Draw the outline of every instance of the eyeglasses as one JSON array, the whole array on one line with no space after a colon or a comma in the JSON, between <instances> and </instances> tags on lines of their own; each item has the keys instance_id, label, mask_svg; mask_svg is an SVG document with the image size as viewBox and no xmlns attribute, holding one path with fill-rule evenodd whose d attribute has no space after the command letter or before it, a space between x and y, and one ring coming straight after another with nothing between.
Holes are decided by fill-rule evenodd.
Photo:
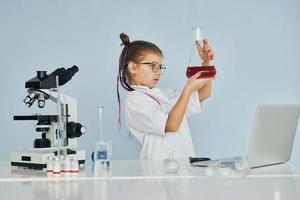
<instances>
[{"instance_id":1,"label":"eyeglasses","mask_svg":"<svg viewBox=\"0 0 300 200\"><path fill-rule=\"evenodd\" d=\"M152 70L154 73L158 72L159 69L160 71L160 73L163 74L164 74L164 73L166 70L166 66L162 64L158 64L157 62L145 62L143 63L136 63L138 64L142 64L150 66Z\"/></svg>"}]
</instances>

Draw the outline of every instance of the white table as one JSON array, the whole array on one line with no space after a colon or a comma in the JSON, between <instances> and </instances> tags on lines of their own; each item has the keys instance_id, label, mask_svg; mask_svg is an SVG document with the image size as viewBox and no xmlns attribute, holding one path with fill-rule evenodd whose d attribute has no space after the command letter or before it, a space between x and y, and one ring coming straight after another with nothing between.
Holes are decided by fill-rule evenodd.
<instances>
[{"instance_id":1,"label":"white table","mask_svg":"<svg viewBox=\"0 0 300 200\"><path fill-rule=\"evenodd\" d=\"M245 177L217 177L209 175L207 169L199 167L197 168L191 167L186 163L180 161L180 170L178 174L166 174L163 169L163 162L137 161L113 161L111 169L109 170L94 169L93 165L87 164L76 177L47 177L46 173L41 171L22 170L10 167L9 162L0 162L0 199L52 199L70 199L74 200L79 199L128 199L132 200L137 199L149 199L153 200L164 199L202 199L261 200L300 200L300 170L285 164L261 168L253 170Z\"/></svg>"}]
</instances>

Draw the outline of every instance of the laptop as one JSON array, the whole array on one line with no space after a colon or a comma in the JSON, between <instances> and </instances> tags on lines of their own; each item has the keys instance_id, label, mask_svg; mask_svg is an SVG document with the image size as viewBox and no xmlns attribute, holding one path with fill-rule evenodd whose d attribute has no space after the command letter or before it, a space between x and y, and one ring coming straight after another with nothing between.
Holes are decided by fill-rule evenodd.
<instances>
[{"instance_id":1,"label":"laptop","mask_svg":"<svg viewBox=\"0 0 300 200\"><path fill-rule=\"evenodd\" d=\"M255 168L272 165L288 162L291 156L293 145L299 117L300 109L300 104L261 104L257 106L253 129L250 143L247 156L246 155L249 168ZM191 165L195 166L203 166L201 167L209 166L217 162L235 159L241 159L241 157L237 157L233 158L227 158L207 161L201 162L196 162Z\"/></svg>"}]
</instances>

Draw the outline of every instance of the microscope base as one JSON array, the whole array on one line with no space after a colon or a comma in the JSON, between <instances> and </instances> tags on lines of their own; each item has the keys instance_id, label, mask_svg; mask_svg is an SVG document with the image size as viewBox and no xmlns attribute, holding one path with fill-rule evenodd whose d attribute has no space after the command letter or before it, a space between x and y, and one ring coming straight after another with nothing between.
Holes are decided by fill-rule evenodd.
<instances>
[{"instance_id":1,"label":"microscope base","mask_svg":"<svg viewBox=\"0 0 300 200\"><path fill-rule=\"evenodd\" d=\"M42 169L47 167L47 163L48 157L57 155L57 148L33 148L35 149L31 149L20 151L16 151L11 153L10 157L11 161L11 166L15 166L25 168L42 170ZM77 147L67 147L67 156L76 156L80 165L84 165L86 157L85 154L85 150L82 150Z\"/></svg>"}]
</instances>

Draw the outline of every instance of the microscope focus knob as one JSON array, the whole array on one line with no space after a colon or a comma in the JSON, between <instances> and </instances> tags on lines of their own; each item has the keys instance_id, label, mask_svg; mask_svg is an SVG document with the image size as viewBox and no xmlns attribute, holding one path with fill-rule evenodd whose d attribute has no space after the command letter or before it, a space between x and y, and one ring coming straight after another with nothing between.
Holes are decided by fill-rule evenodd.
<instances>
[{"instance_id":1,"label":"microscope focus knob","mask_svg":"<svg viewBox=\"0 0 300 200\"><path fill-rule=\"evenodd\" d=\"M86 128L79 123L73 122L69 122L67 126L67 137L70 138L79 137L86 132Z\"/></svg>"}]
</instances>

